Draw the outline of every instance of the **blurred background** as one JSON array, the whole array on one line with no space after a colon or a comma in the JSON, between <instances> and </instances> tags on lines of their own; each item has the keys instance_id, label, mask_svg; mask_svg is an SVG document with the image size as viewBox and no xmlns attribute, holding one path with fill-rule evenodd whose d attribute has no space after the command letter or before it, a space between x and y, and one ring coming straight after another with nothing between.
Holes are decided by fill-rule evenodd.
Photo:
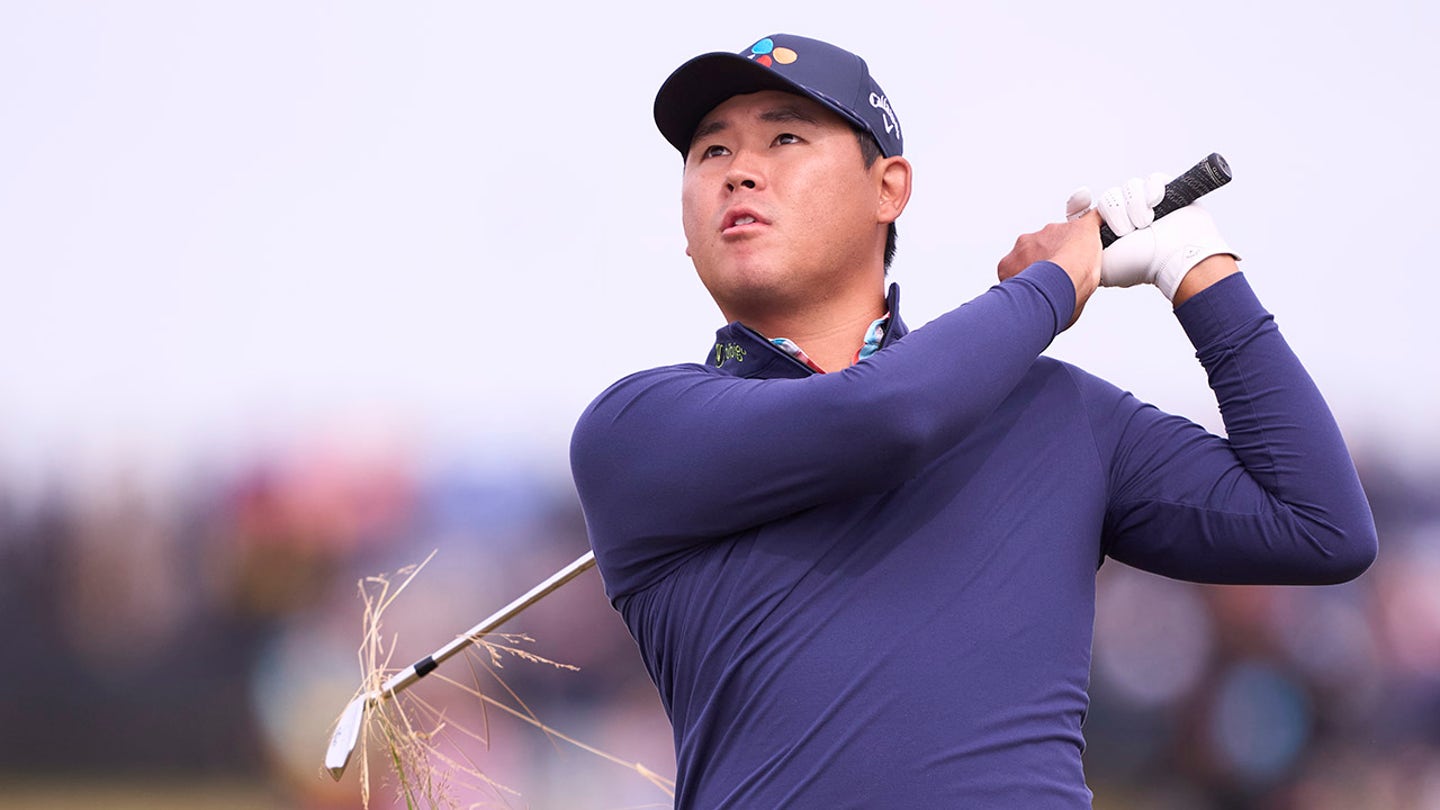
<instances>
[{"instance_id":1,"label":"blurred background","mask_svg":"<svg viewBox=\"0 0 1440 810\"><path fill-rule=\"evenodd\" d=\"M1333 588L1209 588L1167 581L1110 563L1102 567L1086 762L1097 808L1440 808L1440 376L1427 323L1440 286L1432 267L1437 162L1430 158L1440 80L1440 11L1419 2L1275 4L797 4L744 11L654 3L496 7L476 2L0 3L0 648L0 807L358 807L356 768L337 786L319 771L330 725L361 679L361 579L436 557L383 617L400 665L439 646L588 547L567 467L568 432L589 399L626 372L703 357L720 319L684 257L678 207L679 160L650 123L653 91L686 58L785 31L824 38L865 55L900 117L917 180L892 277L904 287L907 321L916 326L983 291L1016 235L1055 219L1075 185L1107 186L1152 170L1179 172L1213 150L1228 157L1237 179L1208 202L1255 287L1329 398L1359 465L1381 531L1381 559L1357 582ZM618 757L674 776L668 724L631 642L591 572L517 621L537 654L582 667L578 673L510 660L503 676L544 722ZM1051 350L1165 408L1222 430L1201 369L1159 296L1152 289L1102 292ZM460 805L602 808L665 806L665 796L641 776L491 713L490 743L466 754L513 793L457 787ZM470 728L488 719L455 687L424 682L416 692ZM376 806L396 804L376 760Z\"/></svg>"}]
</instances>

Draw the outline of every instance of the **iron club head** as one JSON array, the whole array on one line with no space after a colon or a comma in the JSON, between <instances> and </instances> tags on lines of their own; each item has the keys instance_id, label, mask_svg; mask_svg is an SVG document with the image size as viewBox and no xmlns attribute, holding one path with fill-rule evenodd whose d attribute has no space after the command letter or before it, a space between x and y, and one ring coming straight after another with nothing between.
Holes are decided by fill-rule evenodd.
<instances>
[{"instance_id":1,"label":"iron club head","mask_svg":"<svg viewBox=\"0 0 1440 810\"><path fill-rule=\"evenodd\" d=\"M338 781L342 776L357 743L369 695L361 695L348 704L338 719L328 747L325 759L325 767L334 780Z\"/></svg>"}]
</instances>

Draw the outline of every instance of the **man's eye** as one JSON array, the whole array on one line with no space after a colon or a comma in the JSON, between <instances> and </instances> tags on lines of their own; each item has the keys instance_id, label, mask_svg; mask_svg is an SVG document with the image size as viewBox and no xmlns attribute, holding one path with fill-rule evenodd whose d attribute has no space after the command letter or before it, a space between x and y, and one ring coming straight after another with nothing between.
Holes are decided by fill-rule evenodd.
<instances>
[{"instance_id":1,"label":"man's eye","mask_svg":"<svg viewBox=\"0 0 1440 810\"><path fill-rule=\"evenodd\" d=\"M728 151L724 146L718 145L712 145L705 148L702 152L702 157L706 158L724 156L722 155L728 154Z\"/></svg>"},{"instance_id":2,"label":"man's eye","mask_svg":"<svg viewBox=\"0 0 1440 810\"><path fill-rule=\"evenodd\" d=\"M775 144L788 144L801 142L799 136L789 133L783 133L775 137Z\"/></svg>"}]
</instances>

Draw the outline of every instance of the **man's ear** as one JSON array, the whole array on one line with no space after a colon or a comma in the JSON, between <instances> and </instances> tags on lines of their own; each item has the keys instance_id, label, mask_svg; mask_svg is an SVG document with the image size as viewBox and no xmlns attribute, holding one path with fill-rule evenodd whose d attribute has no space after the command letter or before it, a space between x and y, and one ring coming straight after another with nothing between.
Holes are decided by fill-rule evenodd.
<instances>
[{"instance_id":1,"label":"man's ear","mask_svg":"<svg viewBox=\"0 0 1440 810\"><path fill-rule=\"evenodd\" d=\"M912 183L912 165L903 157L897 156L879 160L876 168L879 207L877 211L877 221L883 224L893 223L900 216L907 204L911 193Z\"/></svg>"}]
</instances>

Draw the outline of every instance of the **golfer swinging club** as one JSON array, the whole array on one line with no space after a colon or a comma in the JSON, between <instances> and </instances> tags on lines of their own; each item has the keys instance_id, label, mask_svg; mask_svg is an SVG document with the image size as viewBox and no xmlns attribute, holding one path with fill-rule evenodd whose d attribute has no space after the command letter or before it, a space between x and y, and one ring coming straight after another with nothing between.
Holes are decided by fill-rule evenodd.
<instances>
[{"instance_id":1,"label":"golfer swinging club","mask_svg":"<svg viewBox=\"0 0 1440 810\"><path fill-rule=\"evenodd\" d=\"M654 107L659 131L684 157L682 207L688 255L727 322L701 361L638 372L609 387L582 415L572 439L573 472L607 594L630 628L674 727L678 808L1089 808L1082 758L1097 567L1107 557L1164 576L1209 583L1329 584L1355 578L1372 562L1378 546L1370 510L1337 426L1319 392L1251 290L1208 213L1194 205L1155 220L1162 184L1137 179L1091 202L1088 190L1071 196L1067 220L1019 237L990 290L913 332L903 323L896 287L884 288L897 220L910 197L912 173L895 109L860 57L815 39L774 34L736 53L710 53L683 64L660 88ZM1106 381L1041 355L1053 338L1075 322L1096 287L1154 283L1171 302L1216 391L1228 439L1153 408ZM1098 234L1102 219L1121 239L1103 252Z\"/></svg>"}]
</instances>

